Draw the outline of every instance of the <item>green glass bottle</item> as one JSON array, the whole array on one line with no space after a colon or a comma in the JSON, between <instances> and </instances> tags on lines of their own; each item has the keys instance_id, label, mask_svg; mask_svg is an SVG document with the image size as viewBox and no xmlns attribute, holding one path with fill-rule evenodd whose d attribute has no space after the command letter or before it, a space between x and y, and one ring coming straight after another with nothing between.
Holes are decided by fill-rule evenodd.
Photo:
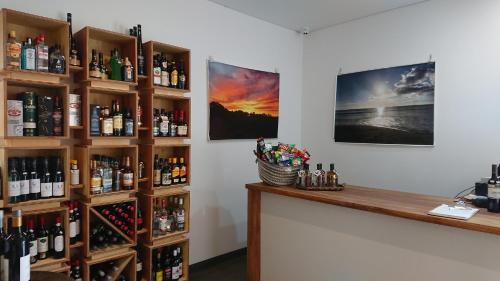
<instances>
[{"instance_id":1,"label":"green glass bottle","mask_svg":"<svg viewBox=\"0 0 500 281\"><path fill-rule=\"evenodd\" d=\"M115 49L112 51L112 55L110 61L110 66L111 72L110 79L113 80L122 81L122 64L120 59L118 56L118 51L119 50Z\"/></svg>"}]
</instances>

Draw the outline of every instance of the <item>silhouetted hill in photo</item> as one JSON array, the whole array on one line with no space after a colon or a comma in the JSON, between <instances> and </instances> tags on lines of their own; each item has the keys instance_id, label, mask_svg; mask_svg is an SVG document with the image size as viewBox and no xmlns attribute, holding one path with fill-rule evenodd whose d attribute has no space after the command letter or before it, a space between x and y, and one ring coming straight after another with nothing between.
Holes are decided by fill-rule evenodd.
<instances>
[{"instance_id":1,"label":"silhouetted hill in photo","mask_svg":"<svg viewBox=\"0 0 500 281\"><path fill-rule=\"evenodd\" d=\"M259 137L270 138L277 138L278 128L278 117L274 117L269 115L249 113L241 111L228 111L222 104L215 102L210 102L210 140L235 139L255 139Z\"/></svg>"}]
</instances>

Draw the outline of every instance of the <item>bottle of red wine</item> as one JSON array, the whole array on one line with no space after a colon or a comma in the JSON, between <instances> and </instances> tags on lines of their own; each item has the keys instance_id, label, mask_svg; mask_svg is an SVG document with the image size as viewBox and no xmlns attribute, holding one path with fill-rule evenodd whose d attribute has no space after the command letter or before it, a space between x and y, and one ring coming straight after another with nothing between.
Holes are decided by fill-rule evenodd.
<instances>
[{"instance_id":1,"label":"bottle of red wine","mask_svg":"<svg viewBox=\"0 0 500 281\"><path fill-rule=\"evenodd\" d=\"M53 184L53 189L52 196L55 197L63 197L64 195L64 174L62 170L61 159L62 158L58 157L54 160L56 160L56 164L54 172L52 186Z\"/></svg>"},{"instance_id":2,"label":"bottle of red wine","mask_svg":"<svg viewBox=\"0 0 500 281\"><path fill-rule=\"evenodd\" d=\"M10 247L8 234L4 231L3 227L4 223L3 224L4 216L4 211L0 209L0 280L9 280L9 251Z\"/></svg>"},{"instance_id":3,"label":"bottle of red wine","mask_svg":"<svg viewBox=\"0 0 500 281\"><path fill-rule=\"evenodd\" d=\"M44 158L43 159L43 169L41 181L41 199L47 199L52 197L53 196L52 179L51 174L49 168L49 161L47 157L46 157Z\"/></svg>"},{"instance_id":4,"label":"bottle of red wine","mask_svg":"<svg viewBox=\"0 0 500 281\"><path fill-rule=\"evenodd\" d=\"M8 178L9 203L18 203L20 200L21 191L20 188L20 176L17 169L17 159L15 158L9 158L8 165L9 169Z\"/></svg>"},{"instance_id":5,"label":"bottle of red wine","mask_svg":"<svg viewBox=\"0 0 500 281\"><path fill-rule=\"evenodd\" d=\"M38 258L38 259L42 260L47 258L48 256L48 246L49 234L46 228L45 223L45 219L42 215L39 218L39 223L36 235L37 237Z\"/></svg>"},{"instance_id":6,"label":"bottle of red wine","mask_svg":"<svg viewBox=\"0 0 500 281\"><path fill-rule=\"evenodd\" d=\"M62 226L61 225L61 218L62 217L58 216L55 219L55 225L53 229L52 228L53 246L53 257L57 259L60 259L64 257L64 230Z\"/></svg>"},{"instance_id":7,"label":"bottle of red wine","mask_svg":"<svg viewBox=\"0 0 500 281\"><path fill-rule=\"evenodd\" d=\"M20 190L21 194L20 197L20 201L24 202L29 200L29 174L27 168L26 162L26 158L21 158L20 161Z\"/></svg>"},{"instance_id":8,"label":"bottle of red wine","mask_svg":"<svg viewBox=\"0 0 500 281\"><path fill-rule=\"evenodd\" d=\"M75 244L77 241L77 232L76 219L74 211L74 205L73 201L70 201L69 204L69 230L70 244Z\"/></svg>"},{"instance_id":9,"label":"bottle of red wine","mask_svg":"<svg viewBox=\"0 0 500 281\"><path fill-rule=\"evenodd\" d=\"M32 264L36 263L38 259L37 240L35 234L34 226L34 222L32 218L30 218L27 223L27 228L26 237L28 241L29 244L30 262Z\"/></svg>"},{"instance_id":10,"label":"bottle of red wine","mask_svg":"<svg viewBox=\"0 0 500 281\"><path fill-rule=\"evenodd\" d=\"M9 256L9 281L30 281L30 263L29 244L27 239L22 231L22 214L21 210L14 210L12 220L12 229L9 241L11 245Z\"/></svg>"}]
</instances>

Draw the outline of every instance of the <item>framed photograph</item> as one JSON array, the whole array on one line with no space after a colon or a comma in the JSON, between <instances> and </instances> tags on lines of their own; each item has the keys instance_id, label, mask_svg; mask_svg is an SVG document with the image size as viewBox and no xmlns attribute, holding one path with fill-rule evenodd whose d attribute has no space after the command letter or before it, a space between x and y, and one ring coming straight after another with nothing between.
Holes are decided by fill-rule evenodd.
<instances>
[{"instance_id":1,"label":"framed photograph","mask_svg":"<svg viewBox=\"0 0 500 281\"><path fill-rule=\"evenodd\" d=\"M279 108L279 74L275 73L249 69L217 62L208 61L208 79L209 117L209 140L238 139L256 139L260 137L269 138L277 138L278 132Z\"/></svg>"},{"instance_id":2,"label":"framed photograph","mask_svg":"<svg viewBox=\"0 0 500 281\"><path fill-rule=\"evenodd\" d=\"M335 107L334 134L335 142L379 144L426 145L434 145L434 122L435 62L394 67L339 75L337 79L337 85Z\"/></svg>"}]
</instances>

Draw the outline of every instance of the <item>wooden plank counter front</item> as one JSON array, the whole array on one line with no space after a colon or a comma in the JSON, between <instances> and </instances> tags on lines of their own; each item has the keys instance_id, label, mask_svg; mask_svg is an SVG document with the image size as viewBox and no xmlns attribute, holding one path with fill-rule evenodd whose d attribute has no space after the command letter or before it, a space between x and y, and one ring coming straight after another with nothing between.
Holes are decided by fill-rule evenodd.
<instances>
[{"instance_id":1,"label":"wooden plank counter front","mask_svg":"<svg viewBox=\"0 0 500 281\"><path fill-rule=\"evenodd\" d=\"M445 197L425 195L380 189L352 186L347 186L345 190L340 192L322 191L305 191L290 187L275 187L260 183L246 184L248 191L248 247L247 276L249 281L260 281L260 240L261 192L269 193L311 201L334 205L397 217L426 222L493 234L500 235L500 215L487 212L485 209L481 209L474 217L466 221L433 216L426 214L432 209L441 204L453 204L453 199Z\"/></svg>"}]
</instances>

